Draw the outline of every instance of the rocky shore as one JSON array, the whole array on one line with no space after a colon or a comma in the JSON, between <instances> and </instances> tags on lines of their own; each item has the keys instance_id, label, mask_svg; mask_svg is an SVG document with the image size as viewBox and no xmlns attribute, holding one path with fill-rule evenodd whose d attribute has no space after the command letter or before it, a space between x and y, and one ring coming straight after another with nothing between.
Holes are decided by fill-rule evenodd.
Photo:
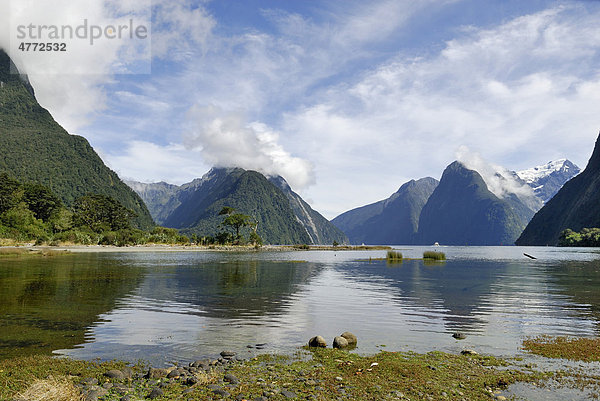
<instances>
[{"instance_id":1,"label":"rocky shore","mask_svg":"<svg viewBox=\"0 0 600 401\"><path fill-rule=\"evenodd\" d=\"M315 336L310 341L315 347L302 347L292 356L266 354L244 359L233 351L224 351L212 359L203 359L184 364L174 364L169 367L151 367L141 363L130 365L121 361L82 361L46 356L37 356L0 360L0 400L24 401L43 400L66 401L217 400L245 400L260 401L283 400L492 400L500 401L521 396L512 392L511 385L517 383L517 389L529 388L526 399L544 399L549 391L561 391L565 399L594 399L600 389L600 377L586 365L581 369L540 372L528 362L520 363L519 358L501 359L466 350L457 355L440 352L421 354L410 352L383 352L370 356L362 356L347 351L348 347L329 349L323 337ZM600 357L597 347L598 339L555 339L543 337L526 341L525 347L539 354L549 353L563 358L579 350L585 361L599 361ZM333 339L337 346L345 343L339 339L353 338L350 332Z\"/></svg>"}]
</instances>

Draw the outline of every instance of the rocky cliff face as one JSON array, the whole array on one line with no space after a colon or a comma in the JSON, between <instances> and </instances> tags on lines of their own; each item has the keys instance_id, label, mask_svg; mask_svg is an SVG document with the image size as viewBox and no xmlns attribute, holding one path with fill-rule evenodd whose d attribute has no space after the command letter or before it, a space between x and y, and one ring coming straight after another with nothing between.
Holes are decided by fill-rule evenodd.
<instances>
[{"instance_id":1,"label":"rocky cliff face","mask_svg":"<svg viewBox=\"0 0 600 401\"><path fill-rule=\"evenodd\" d=\"M284 178L280 176L269 177L269 181L276 185L288 198L292 209L298 221L302 224L310 238L312 244L332 244L336 242L340 244L347 244L349 241L346 235L338 228L319 213L311 208L309 204L302 199L298 194L293 191Z\"/></svg>"},{"instance_id":2,"label":"rocky cliff face","mask_svg":"<svg viewBox=\"0 0 600 401\"><path fill-rule=\"evenodd\" d=\"M561 232L568 228L579 232L582 228L600 227L600 136L597 141L592 155L585 170L566 183L531 220L517 241L517 245L556 245Z\"/></svg>"}]
</instances>

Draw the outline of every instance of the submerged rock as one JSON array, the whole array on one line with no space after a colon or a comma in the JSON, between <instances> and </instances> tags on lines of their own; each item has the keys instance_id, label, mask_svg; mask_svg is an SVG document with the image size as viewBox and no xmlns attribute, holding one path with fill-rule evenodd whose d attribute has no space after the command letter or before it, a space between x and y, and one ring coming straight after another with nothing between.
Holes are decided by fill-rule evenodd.
<instances>
[{"instance_id":1,"label":"submerged rock","mask_svg":"<svg viewBox=\"0 0 600 401\"><path fill-rule=\"evenodd\" d=\"M327 347L327 344L325 340L322 336L318 335L310 339L308 343L309 347L323 347L323 348Z\"/></svg>"},{"instance_id":2,"label":"submerged rock","mask_svg":"<svg viewBox=\"0 0 600 401\"><path fill-rule=\"evenodd\" d=\"M347 339L341 336L335 336L333 342L333 347L339 349L348 347L349 343L348 343Z\"/></svg>"},{"instance_id":3,"label":"submerged rock","mask_svg":"<svg viewBox=\"0 0 600 401\"><path fill-rule=\"evenodd\" d=\"M345 338L347 341L349 346L356 346L357 344L357 337L352 333L347 331L341 334L341 337Z\"/></svg>"}]
</instances>

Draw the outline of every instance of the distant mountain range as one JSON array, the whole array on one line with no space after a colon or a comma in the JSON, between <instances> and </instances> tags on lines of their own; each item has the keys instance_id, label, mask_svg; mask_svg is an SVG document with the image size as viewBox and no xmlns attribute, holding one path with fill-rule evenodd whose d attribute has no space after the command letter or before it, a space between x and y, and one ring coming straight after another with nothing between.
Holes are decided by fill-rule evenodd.
<instances>
[{"instance_id":1,"label":"distant mountain range","mask_svg":"<svg viewBox=\"0 0 600 401\"><path fill-rule=\"evenodd\" d=\"M351 243L356 244L408 244L415 243L418 230L420 213L425 204L440 182L433 178L427 177L416 181L412 180L402 185L397 192L387 199L346 212L333 219L332 223L346 233Z\"/></svg>"},{"instance_id":2,"label":"distant mountain range","mask_svg":"<svg viewBox=\"0 0 600 401\"><path fill-rule=\"evenodd\" d=\"M567 181L579 172L579 168L565 158L544 165L518 172L499 170L485 178L478 172L459 162L452 163L445 170L439 183L432 177L406 183L388 199L347 211L331 221L346 233L353 244L432 244L436 242L447 245L512 245L535 213Z\"/></svg>"},{"instance_id":3,"label":"distant mountain range","mask_svg":"<svg viewBox=\"0 0 600 401\"><path fill-rule=\"evenodd\" d=\"M600 135L596 142L594 150L585 170L565 184L532 219L516 242L519 245L556 245L561 232L567 228L577 231L586 228L600 227Z\"/></svg>"},{"instance_id":4,"label":"distant mountain range","mask_svg":"<svg viewBox=\"0 0 600 401\"><path fill-rule=\"evenodd\" d=\"M349 243L345 234L312 208L297 194L293 191L281 176L266 178L262 173L238 168L213 168L201 178L180 186L173 185L162 182L148 184L130 181L126 183L144 199L152 215L158 223L167 227L176 228L187 234L215 235L222 230L219 226L223 218L217 214L225 206L233 207L239 212L252 216L258 223L258 233L267 244L316 244Z\"/></svg>"},{"instance_id":5,"label":"distant mountain range","mask_svg":"<svg viewBox=\"0 0 600 401\"><path fill-rule=\"evenodd\" d=\"M545 203L549 201L562 187L568 181L581 172L580 168L566 159L560 159L555 161L551 161L544 165L537 166L529 169L516 172L517 176L533 188L535 195Z\"/></svg>"},{"instance_id":6,"label":"distant mountain range","mask_svg":"<svg viewBox=\"0 0 600 401\"><path fill-rule=\"evenodd\" d=\"M421 244L432 244L436 242L446 245L512 245L527 223L523 220L533 216L534 211L527 208L517 197L506 199L500 198L490 191L483 178L478 172L469 169L459 162L454 162L445 169L439 184L427 201L421 212L420 217L417 242Z\"/></svg>"},{"instance_id":7,"label":"distant mountain range","mask_svg":"<svg viewBox=\"0 0 600 401\"><path fill-rule=\"evenodd\" d=\"M16 69L8 55L0 49L0 127L0 172L5 172L21 182L36 182L46 186L68 206L72 206L76 199L90 193L105 195L114 198L124 206L134 211L137 216L134 223L137 227L147 229L154 225L151 216L141 198L119 179L116 173L107 167L85 138L67 133L37 101L34 92L26 76L11 73L11 66Z\"/></svg>"}]
</instances>

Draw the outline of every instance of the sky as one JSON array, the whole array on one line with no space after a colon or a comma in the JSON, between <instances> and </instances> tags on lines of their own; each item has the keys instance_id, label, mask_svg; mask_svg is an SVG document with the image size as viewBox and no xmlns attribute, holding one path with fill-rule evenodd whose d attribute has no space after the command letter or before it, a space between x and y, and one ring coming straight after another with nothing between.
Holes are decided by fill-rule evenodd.
<instances>
[{"instance_id":1,"label":"sky","mask_svg":"<svg viewBox=\"0 0 600 401\"><path fill-rule=\"evenodd\" d=\"M600 129L600 1L426 0L323 1L313 0L120 0L0 0L2 9L11 11L0 16L0 47L7 49L21 72L27 72L39 101L69 133L86 137L105 162L124 179L181 184L202 176L213 166L236 166L282 176L312 207L330 219L353 208L387 198L406 181L429 176L439 179L445 167L459 157L478 158L511 170L521 170L564 157L585 168ZM18 25L79 25L83 19L100 26L131 21L148 28L147 36L137 40L77 39L68 42L67 52L51 54L18 51L16 34Z\"/></svg>"}]
</instances>

